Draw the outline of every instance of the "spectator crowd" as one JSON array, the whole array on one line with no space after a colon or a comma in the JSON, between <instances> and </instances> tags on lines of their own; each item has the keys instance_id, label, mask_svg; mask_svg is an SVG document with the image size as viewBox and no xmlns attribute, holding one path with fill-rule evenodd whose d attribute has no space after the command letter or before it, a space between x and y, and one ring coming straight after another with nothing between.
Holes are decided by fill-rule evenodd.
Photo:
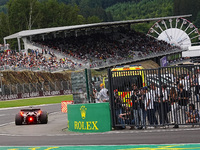
<instances>
[{"instance_id":1,"label":"spectator crowd","mask_svg":"<svg viewBox=\"0 0 200 150\"><path fill-rule=\"evenodd\" d=\"M38 68L40 69L57 68L76 69L81 67L88 68L88 67L93 68L110 64L115 64L121 62L129 61L133 60L137 58L141 58L167 52L172 51L180 47L173 46L163 41L159 41L154 38L145 35L145 34L134 31L134 30L119 29L115 32L102 33L100 32L87 35L86 34L82 34L78 36L61 36L56 38L50 39L47 38L43 40L34 40L30 42L40 44L42 51L37 50L39 49L29 51L28 53L12 51L7 51L1 54L1 59L0 66L5 68L5 66L12 68L22 68L27 69ZM56 55L59 51L60 56ZM51 49L51 51L48 50Z\"/></svg>"},{"instance_id":2,"label":"spectator crowd","mask_svg":"<svg viewBox=\"0 0 200 150\"><path fill-rule=\"evenodd\" d=\"M159 126L164 126L174 125L174 128L178 128L181 123L181 125L194 124L199 123L200 116L199 107L199 100L200 78L200 74L198 68L193 68L194 72L189 72L185 73L181 71L187 68L176 67L178 68L174 68L170 75L172 77L168 78L169 74L165 75L160 81L162 81L162 85L156 84L155 77L156 79L156 74L152 75L148 80L146 86L142 87L135 83L132 83L131 87L127 90L125 85L123 89L115 89L113 93L114 93L114 101L113 99L115 114L115 123L123 129L126 128L126 125L131 126L130 130L131 129L142 129L147 127L150 128L155 128ZM115 86L120 88L120 82L115 84ZM149 72L144 72L144 76L151 75L147 73ZM164 79L168 80L164 84ZM122 77L121 80L126 77ZM126 80L127 84L128 82L127 78Z\"/></svg>"},{"instance_id":3,"label":"spectator crowd","mask_svg":"<svg viewBox=\"0 0 200 150\"><path fill-rule=\"evenodd\" d=\"M60 68L64 68L73 69L74 65L74 63L66 58L58 59L57 58L54 54L50 52L40 53L39 50L30 50L26 53L27 52L19 52L7 50L0 54L1 57L0 64L2 70L5 69L18 70L22 69L29 70L44 70Z\"/></svg>"},{"instance_id":4,"label":"spectator crowd","mask_svg":"<svg viewBox=\"0 0 200 150\"><path fill-rule=\"evenodd\" d=\"M124 29L117 32L105 33L96 33L88 35L84 35L65 37L61 37L54 39L49 40L49 39L42 40L38 41L35 40L34 42L39 43L44 46L46 46L62 53L82 62L82 65L89 63L91 68L96 67L107 64L118 62L128 61L132 60L136 58L140 58L165 52L173 51L175 49L180 49L179 47L173 46L163 41L159 41L152 37L146 36L145 34L137 32L133 30L126 30Z\"/></svg>"}]
</instances>

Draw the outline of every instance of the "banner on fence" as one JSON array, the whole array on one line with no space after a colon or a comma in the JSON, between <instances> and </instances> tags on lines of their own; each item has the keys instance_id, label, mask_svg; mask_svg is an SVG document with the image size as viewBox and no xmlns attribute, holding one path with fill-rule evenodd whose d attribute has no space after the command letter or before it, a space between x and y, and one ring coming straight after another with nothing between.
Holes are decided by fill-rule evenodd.
<instances>
[{"instance_id":1,"label":"banner on fence","mask_svg":"<svg viewBox=\"0 0 200 150\"><path fill-rule=\"evenodd\" d=\"M18 99L31 98L36 97L51 96L66 95L72 94L71 90L60 90L58 91L40 91L36 92L24 93L13 94L7 95L2 95L0 96L0 100L11 100Z\"/></svg>"}]
</instances>

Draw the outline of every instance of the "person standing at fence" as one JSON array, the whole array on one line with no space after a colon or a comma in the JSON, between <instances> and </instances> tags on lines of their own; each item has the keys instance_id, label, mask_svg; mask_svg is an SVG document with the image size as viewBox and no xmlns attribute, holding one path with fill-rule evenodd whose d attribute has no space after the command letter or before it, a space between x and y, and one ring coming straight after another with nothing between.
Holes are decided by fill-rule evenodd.
<instances>
[{"instance_id":1,"label":"person standing at fence","mask_svg":"<svg viewBox=\"0 0 200 150\"><path fill-rule=\"evenodd\" d=\"M154 102L156 98L155 88L155 84L153 83L151 83L150 87L150 91L148 93L147 101L146 105L147 113L148 120L151 126L158 125L158 123L157 119L155 115Z\"/></svg>"},{"instance_id":2,"label":"person standing at fence","mask_svg":"<svg viewBox=\"0 0 200 150\"><path fill-rule=\"evenodd\" d=\"M132 106L133 114L135 122L136 127L138 127L139 121L137 107L138 109L138 103L137 90L135 89L132 94L131 96Z\"/></svg>"},{"instance_id":3,"label":"person standing at fence","mask_svg":"<svg viewBox=\"0 0 200 150\"><path fill-rule=\"evenodd\" d=\"M188 91L185 90L182 84L179 84L178 86L179 90L178 95L178 103L180 107L180 112L181 120L180 120L182 124L183 122L183 125L186 121L186 113L185 113L187 110L187 105L189 102L189 100Z\"/></svg>"},{"instance_id":4,"label":"person standing at fence","mask_svg":"<svg viewBox=\"0 0 200 150\"><path fill-rule=\"evenodd\" d=\"M160 99L159 100L160 94L160 88L156 87L155 88L155 95L154 104L155 114L158 113L160 121L160 124L162 124L161 118L162 120L161 107L161 101L159 101Z\"/></svg>"},{"instance_id":5,"label":"person standing at fence","mask_svg":"<svg viewBox=\"0 0 200 150\"><path fill-rule=\"evenodd\" d=\"M91 101L95 103L99 103L98 98L97 100L98 93L96 89L96 88L93 87L92 89L91 100Z\"/></svg>"},{"instance_id":6,"label":"person standing at fence","mask_svg":"<svg viewBox=\"0 0 200 150\"><path fill-rule=\"evenodd\" d=\"M197 123L199 121L199 117L198 112L195 108L195 105L193 104L189 104L189 111L187 112L186 113L188 117L188 120L186 120L186 123Z\"/></svg>"},{"instance_id":7,"label":"person standing at fence","mask_svg":"<svg viewBox=\"0 0 200 150\"><path fill-rule=\"evenodd\" d=\"M146 129L146 123L147 109L147 103L148 93L148 89L145 85L145 87L143 87L143 92L142 99L144 104L143 113L143 119L144 123L143 123Z\"/></svg>"},{"instance_id":8,"label":"person standing at fence","mask_svg":"<svg viewBox=\"0 0 200 150\"><path fill-rule=\"evenodd\" d=\"M188 83L189 79L187 79L187 76L185 76L182 74L180 78L179 84L182 84L183 85L183 89L187 91L188 91Z\"/></svg>"},{"instance_id":9,"label":"person standing at fence","mask_svg":"<svg viewBox=\"0 0 200 150\"><path fill-rule=\"evenodd\" d=\"M142 101L141 97L142 99L141 95L142 96L140 92L139 91L135 89L132 96L131 95L132 105L133 111L135 123L135 125L137 129L142 129L143 127L143 116L142 105Z\"/></svg>"},{"instance_id":10,"label":"person standing at fence","mask_svg":"<svg viewBox=\"0 0 200 150\"><path fill-rule=\"evenodd\" d=\"M158 95L159 109L160 107L159 112L160 124L168 123L168 118L167 114L169 110L168 95L166 88L166 87L165 83L164 85L162 85L161 89L161 93L157 93L160 95ZM163 108L163 111L160 109ZM163 116L162 114L163 112ZM162 122L163 121L165 122Z\"/></svg>"},{"instance_id":11,"label":"person standing at fence","mask_svg":"<svg viewBox=\"0 0 200 150\"><path fill-rule=\"evenodd\" d=\"M194 76L193 81L194 86L195 88L195 92L194 92L196 97L196 101L199 102L199 86L200 88L199 84L200 80L199 82L197 75L192 75Z\"/></svg>"},{"instance_id":12,"label":"person standing at fence","mask_svg":"<svg viewBox=\"0 0 200 150\"><path fill-rule=\"evenodd\" d=\"M135 123L135 121L133 115L134 117L133 113L133 109L126 105L124 108L123 113L119 114L119 119L121 127L121 129L125 129L126 128L125 124L127 124L131 126L130 130L135 129L135 125L134 127Z\"/></svg>"},{"instance_id":13,"label":"person standing at fence","mask_svg":"<svg viewBox=\"0 0 200 150\"><path fill-rule=\"evenodd\" d=\"M178 126L179 120L179 115L178 111L179 113L178 109L179 111L178 99L177 97L178 95L176 90L175 87L172 87L170 90L170 95L169 100L171 104L171 123L174 124L174 128L179 128L179 124Z\"/></svg>"},{"instance_id":14,"label":"person standing at fence","mask_svg":"<svg viewBox=\"0 0 200 150\"><path fill-rule=\"evenodd\" d=\"M97 99L101 102L108 102L109 100L108 89L105 88L103 83L100 84L100 89L101 89L99 93L98 94Z\"/></svg>"},{"instance_id":15,"label":"person standing at fence","mask_svg":"<svg viewBox=\"0 0 200 150\"><path fill-rule=\"evenodd\" d=\"M115 90L114 93L114 102L115 106L114 104L115 108L114 106L115 110L116 120L117 124L122 124L123 121L122 118L119 117L120 114L122 114L122 100L121 95L120 97L117 90Z\"/></svg>"},{"instance_id":16,"label":"person standing at fence","mask_svg":"<svg viewBox=\"0 0 200 150\"><path fill-rule=\"evenodd\" d=\"M146 115L144 115L144 110L145 106L144 105L145 101L145 97L144 90L142 87L139 91L138 96L139 102L138 100L138 105L139 111L138 109L139 113L139 118L140 124L141 126L137 129L144 129L142 128L146 125L145 124Z\"/></svg>"}]
</instances>

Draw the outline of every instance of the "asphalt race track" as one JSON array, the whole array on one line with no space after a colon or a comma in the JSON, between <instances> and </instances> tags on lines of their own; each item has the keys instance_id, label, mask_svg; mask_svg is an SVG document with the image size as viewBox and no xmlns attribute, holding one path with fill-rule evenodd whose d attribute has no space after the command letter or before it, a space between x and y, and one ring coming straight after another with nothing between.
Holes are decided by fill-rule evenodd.
<instances>
[{"instance_id":1,"label":"asphalt race track","mask_svg":"<svg viewBox=\"0 0 200 150\"><path fill-rule=\"evenodd\" d=\"M20 108L0 109L0 146L56 146L79 145L118 145L141 144L163 144L200 143L199 134L200 136L200 130L199 126L193 128L189 127L181 127L178 129L169 128L165 129L156 128L158 129L136 130L124 130L112 131L104 133L77 133L71 132L67 130L67 114L61 112L60 104L55 104L51 105L47 105L41 106L42 110L46 110L49 114L49 120L48 124L26 125L16 126L14 122L15 114L19 112Z\"/></svg>"}]
</instances>

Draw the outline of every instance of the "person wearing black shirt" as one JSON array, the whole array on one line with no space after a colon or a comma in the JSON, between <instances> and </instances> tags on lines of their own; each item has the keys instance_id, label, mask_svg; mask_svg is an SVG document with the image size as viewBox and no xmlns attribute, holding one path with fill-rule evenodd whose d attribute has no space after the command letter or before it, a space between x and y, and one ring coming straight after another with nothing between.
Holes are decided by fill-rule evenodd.
<instances>
[{"instance_id":1,"label":"person wearing black shirt","mask_svg":"<svg viewBox=\"0 0 200 150\"><path fill-rule=\"evenodd\" d=\"M169 112L169 108L168 95L166 88L166 87L165 83L163 86L162 84L161 93L160 92L158 96L159 108L160 108L159 111L160 124L167 123L168 123L168 118L167 113ZM161 110L163 107L163 111ZM163 112L163 116L162 114ZM163 121L165 122L162 122Z\"/></svg>"},{"instance_id":2,"label":"person wearing black shirt","mask_svg":"<svg viewBox=\"0 0 200 150\"><path fill-rule=\"evenodd\" d=\"M179 110L178 112L179 107L178 102L178 97L177 99L178 95L177 92L175 88L176 87L172 87L170 90L169 103L170 101L171 107L171 112L172 122L170 123L174 124L174 127L172 128L179 128L179 119L180 121L179 116Z\"/></svg>"},{"instance_id":3,"label":"person wearing black shirt","mask_svg":"<svg viewBox=\"0 0 200 150\"><path fill-rule=\"evenodd\" d=\"M126 128L125 127L125 122L121 116L120 118L120 114L122 114L122 99L120 95L119 95L117 90L115 90L114 93L114 98L115 106L115 110L116 120L117 124L121 124L122 125L121 128L122 129Z\"/></svg>"},{"instance_id":4,"label":"person wearing black shirt","mask_svg":"<svg viewBox=\"0 0 200 150\"><path fill-rule=\"evenodd\" d=\"M144 104L142 100L142 95L141 90L137 91L138 90L134 90L132 97L131 95L132 105L133 111L135 123L135 125L138 129L142 129L144 124L144 120L143 115Z\"/></svg>"},{"instance_id":5,"label":"person wearing black shirt","mask_svg":"<svg viewBox=\"0 0 200 150\"><path fill-rule=\"evenodd\" d=\"M187 110L187 106L189 99L188 92L184 89L182 84L179 84L178 86L179 90L178 95L178 103L180 107L181 121L183 123L187 122L186 121L186 113L185 113Z\"/></svg>"}]
</instances>

